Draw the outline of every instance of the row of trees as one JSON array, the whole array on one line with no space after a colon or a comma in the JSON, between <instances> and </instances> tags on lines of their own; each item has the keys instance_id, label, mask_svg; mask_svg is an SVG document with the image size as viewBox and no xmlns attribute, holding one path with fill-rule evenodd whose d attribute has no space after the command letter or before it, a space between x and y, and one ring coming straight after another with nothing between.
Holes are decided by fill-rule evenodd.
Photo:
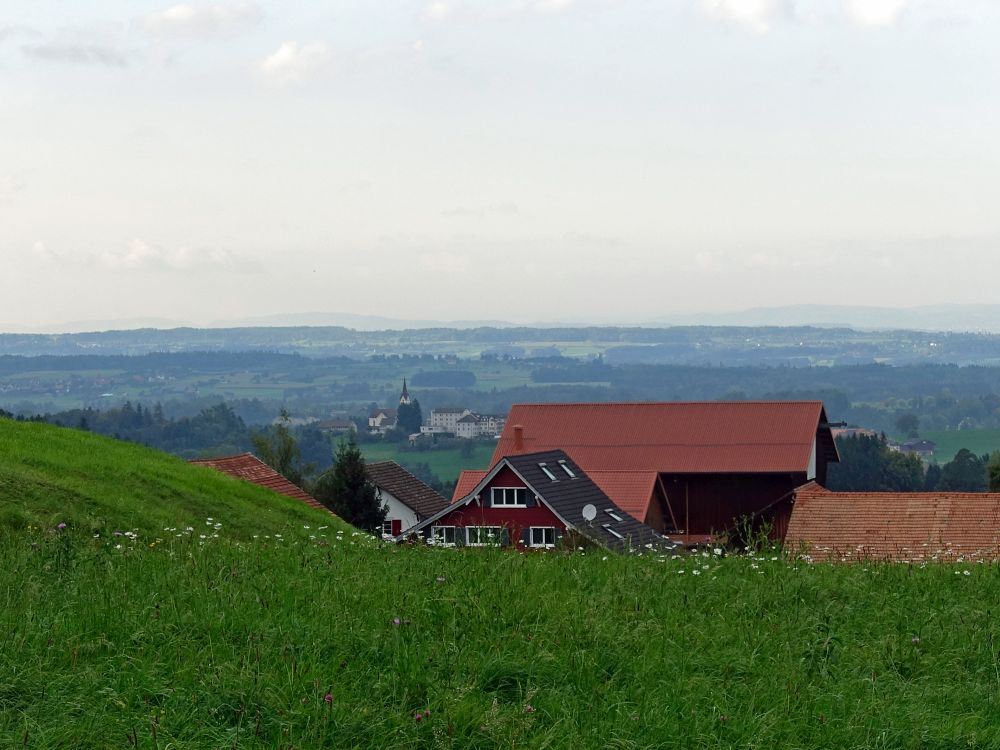
<instances>
[{"instance_id":1,"label":"row of trees","mask_svg":"<svg viewBox=\"0 0 1000 750\"><path fill-rule=\"evenodd\" d=\"M903 492L936 491L964 491L969 492L1000 491L1000 451L980 456L966 449L960 450L952 460L942 465L932 464L925 468L923 463L917 456L891 450L884 435L859 435L838 439L837 443L842 462L829 466L828 488L838 491L899 491Z\"/></svg>"}]
</instances>

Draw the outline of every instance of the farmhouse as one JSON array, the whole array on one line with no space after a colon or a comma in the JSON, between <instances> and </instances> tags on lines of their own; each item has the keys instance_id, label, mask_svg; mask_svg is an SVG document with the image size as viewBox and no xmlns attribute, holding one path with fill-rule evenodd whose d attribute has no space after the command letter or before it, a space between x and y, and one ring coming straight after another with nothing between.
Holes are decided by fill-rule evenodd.
<instances>
[{"instance_id":1,"label":"farmhouse","mask_svg":"<svg viewBox=\"0 0 1000 750\"><path fill-rule=\"evenodd\" d=\"M251 482L283 495L299 500L314 508L328 510L314 498L251 453L248 452L231 456L209 459L199 459L188 461L192 464L206 466L239 479Z\"/></svg>"},{"instance_id":2,"label":"farmhouse","mask_svg":"<svg viewBox=\"0 0 1000 750\"><path fill-rule=\"evenodd\" d=\"M388 510L383 526L383 536L394 537L399 535L426 518L449 506L449 501L393 460L366 464L366 472L370 481L375 485L377 497Z\"/></svg>"},{"instance_id":3,"label":"farmhouse","mask_svg":"<svg viewBox=\"0 0 1000 750\"><path fill-rule=\"evenodd\" d=\"M673 549L676 545L645 524L639 523L610 499L564 451L555 450L501 458L482 478L468 495L418 524L411 530L433 544L468 546L500 545L523 549L553 548L563 540L582 538L606 548L617 550Z\"/></svg>"},{"instance_id":4,"label":"farmhouse","mask_svg":"<svg viewBox=\"0 0 1000 750\"><path fill-rule=\"evenodd\" d=\"M870 559L905 561L939 560L950 561L1000 560L1000 493L935 492L931 493L871 492L831 492L813 482L796 489L785 544L789 550L799 549L813 559L828 560L847 560Z\"/></svg>"},{"instance_id":5,"label":"farmhouse","mask_svg":"<svg viewBox=\"0 0 1000 750\"><path fill-rule=\"evenodd\" d=\"M787 527L793 490L809 481L825 484L828 463L840 461L822 401L752 402L603 403L583 404L525 404L513 406L493 457L493 465L508 456L563 449L612 500L635 519L687 543L705 541L721 533L736 534L740 519L751 516L758 527L765 526L773 538L782 538ZM483 480L483 472L462 472L453 497L463 498Z\"/></svg>"},{"instance_id":6,"label":"farmhouse","mask_svg":"<svg viewBox=\"0 0 1000 750\"><path fill-rule=\"evenodd\" d=\"M397 424L397 409L391 408L376 408L369 413L368 424L370 433L375 434L383 434L391 429L395 428Z\"/></svg>"}]
</instances>

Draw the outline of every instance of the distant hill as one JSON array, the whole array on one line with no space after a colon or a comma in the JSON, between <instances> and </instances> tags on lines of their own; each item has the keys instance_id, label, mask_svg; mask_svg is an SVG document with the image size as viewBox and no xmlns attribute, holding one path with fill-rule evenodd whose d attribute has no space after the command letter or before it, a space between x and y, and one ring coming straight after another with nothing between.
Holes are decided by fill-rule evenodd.
<instances>
[{"instance_id":1,"label":"distant hill","mask_svg":"<svg viewBox=\"0 0 1000 750\"><path fill-rule=\"evenodd\" d=\"M808 304L774 307L760 307L741 311L663 316L657 324L689 325L794 326L845 327L860 330L913 330L971 332L977 331L1000 332L1000 305L930 305L905 308L843 305L813 305Z\"/></svg>"},{"instance_id":2,"label":"distant hill","mask_svg":"<svg viewBox=\"0 0 1000 750\"><path fill-rule=\"evenodd\" d=\"M164 528L194 527L197 533L212 530L214 522L222 524L228 538L244 538L308 524L342 529L349 528L332 515L310 508L305 504L201 466L193 466L177 458L158 451L76 430L34 423L23 423L0 418L0 525L23 526L30 524L52 527L61 522L99 532L136 529L145 534L164 534Z\"/></svg>"}]
</instances>

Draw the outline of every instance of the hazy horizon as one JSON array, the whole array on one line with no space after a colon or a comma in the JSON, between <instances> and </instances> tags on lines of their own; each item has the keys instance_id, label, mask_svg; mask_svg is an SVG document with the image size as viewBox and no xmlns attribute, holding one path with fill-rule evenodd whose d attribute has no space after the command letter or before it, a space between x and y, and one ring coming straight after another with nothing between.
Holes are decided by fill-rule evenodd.
<instances>
[{"instance_id":1,"label":"hazy horizon","mask_svg":"<svg viewBox=\"0 0 1000 750\"><path fill-rule=\"evenodd\" d=\"M480 0L344 2L334 8L300 2L162 2L102 0L81 4L15 0L0 9L0 330L39 329L76 321L146 318L208 323L318 310L417 320L646 322L805 303L903 308L923 305L992 303L1000 258L1000 218L995 209L999 162L1000 4L977 0L957 4L934 0Z\"/></svg>"}]
</instances>

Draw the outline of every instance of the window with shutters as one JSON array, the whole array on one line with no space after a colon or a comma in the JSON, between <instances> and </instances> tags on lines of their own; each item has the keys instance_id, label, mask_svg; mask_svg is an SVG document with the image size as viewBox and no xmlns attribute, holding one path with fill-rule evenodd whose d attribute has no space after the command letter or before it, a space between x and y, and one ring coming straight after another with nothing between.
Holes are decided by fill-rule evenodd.
<instances>
[{"instance_id":1,"label":"window with shutters","mask_svg":"<svg viewBox=\"0 0 1000 750\"><path fill-rule=\"evenodd\" d=\"M494 507L527 507L527 492L526 488L498 487L491 488L491 502Z\"/></svg>"},{"instance_id":2,"label":"window with shutters","mask_svg":"<svg viewBox=\"0 0 1000 750\"><path fill-rule=\"evenodd\" d=\"M555 546L555 527L530 527L530 547L540 547L550 548Z\"/></svg>"}]
</instances>

